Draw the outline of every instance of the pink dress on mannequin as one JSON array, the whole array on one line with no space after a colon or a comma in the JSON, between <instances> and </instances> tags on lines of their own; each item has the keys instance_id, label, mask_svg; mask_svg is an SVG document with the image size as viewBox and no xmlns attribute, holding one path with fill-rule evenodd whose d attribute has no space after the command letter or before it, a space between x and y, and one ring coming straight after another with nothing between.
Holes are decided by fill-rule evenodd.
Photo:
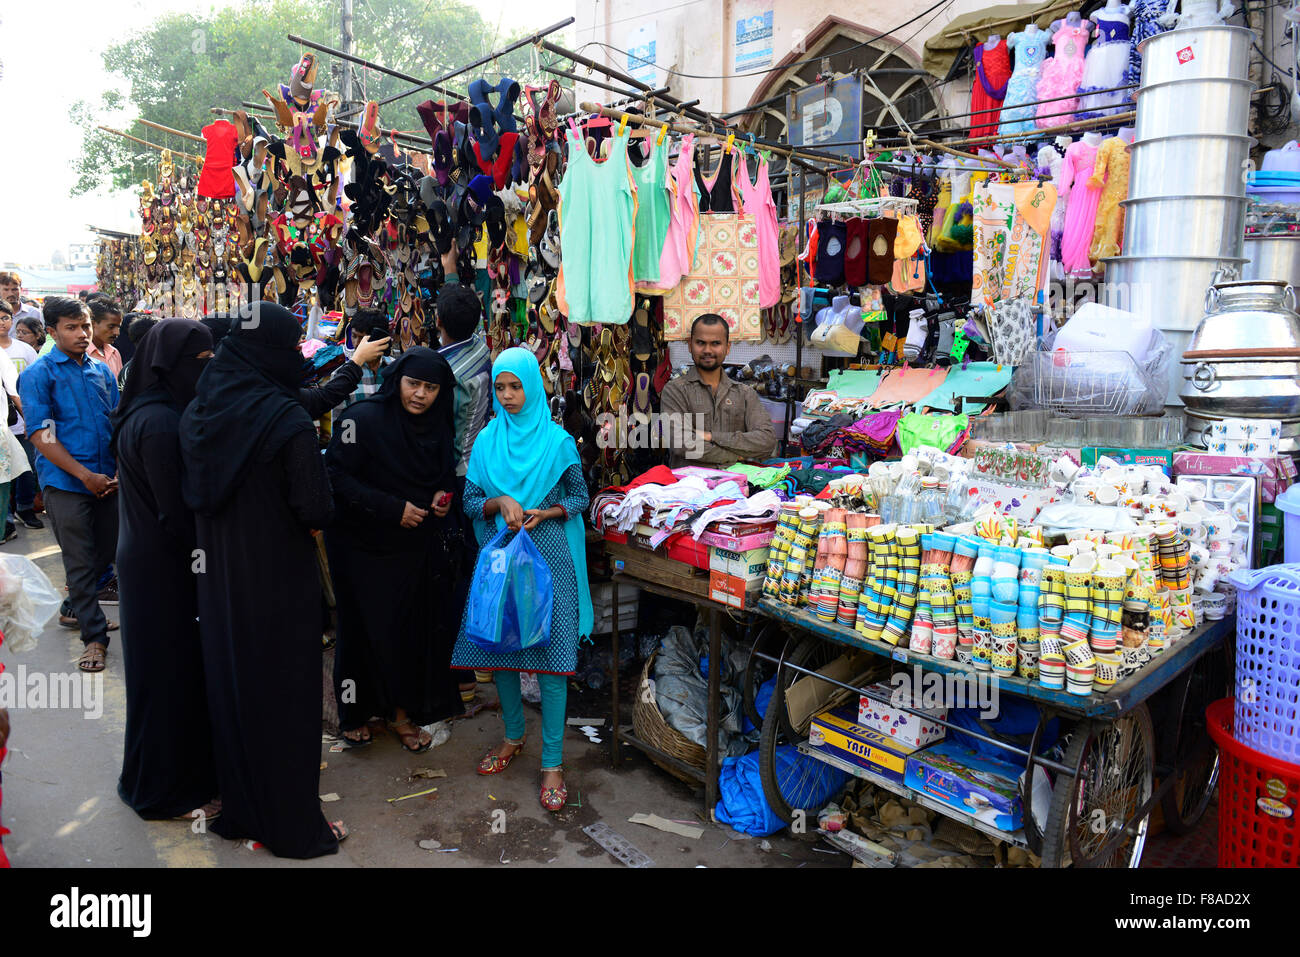
<instances>
[{"instance_id":1,"label":"pink dress on mannequin","mask_svg":"<svg viewBox=\"0 0 1300 957\"><path fill-rule=\"evenodd\" d=\"M1061 248L1061 259L1064 270L1068 275L1087 276L1092 272L1089 250L1094 230L1102 189L1088 183L1094 172L1099 146L1080 140L1067 148L1062 165L1061 188L1068 196L1066 217Z\"/></svg>"},{"instance_id":2,"label":"pink dress on mannequin","mask_svg":"<svg viewBox=\"0 0 1300 957\"><path fill-rule=\"evenodd\" d=\"M1063 21L1051 38L1055 51L1054 56L1043 63L1037 88L1038 99L1052 101L1038 104L1036 123L1040 129L1069 123L1078 107L1078 98L1052 99L1058 97L1065 97L1076 92L1083 77L1086 65L1086 52L1088 37L1094 25L1088 20L1081 20L1077 27Z\"/></svg>"}]
</instances>

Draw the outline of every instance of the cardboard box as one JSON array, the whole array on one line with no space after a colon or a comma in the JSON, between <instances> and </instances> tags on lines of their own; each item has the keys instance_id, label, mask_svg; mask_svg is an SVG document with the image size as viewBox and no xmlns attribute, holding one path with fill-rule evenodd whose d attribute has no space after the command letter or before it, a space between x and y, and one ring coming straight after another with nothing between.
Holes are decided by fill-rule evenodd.
<instances>
[{"instance_id":1,"label":"cardboard box","mask_svg":"<svg viewBox=\"0 0 1300 957\"><path fill-rule=\"evenodd\" d=\"M650 547L646 530L653 531L650 527L637 525L631 534L609 529L603 537L607 543L636 549L652 555L677 561L696 569L707 571L709 567L709 551L708 546L683 534L669 540L656 548Z\"/></svg>"},{"instance_id":2,"label":"cardboard box","mask_svg":"<svg viewBox=\"0 0 1300 957\"><path fill-rule=\"evenodd\" d=\"M912 754L906 760L905 784L914 790L1000 830L1018 831L1023 825L1023 809L1018 783L1024 767L986 757L953 742L944 741Z\"/></svg>"},{"instance_id":3,"label":"cardboard box","mask_svg":"<svg viewBox=\"0 0 1300 957\"><path fill-rule=\"evenodd\" d=\"M725 534L712 530L701 533L698 540L702 543L726 549L732 551L747 551L759 548L767 549L770 545L775 536L775 526L766 526L759 530L746 532L742 534Z\"/></svg>"},{"instance_id":4,"label":"cardboard box","mask_svg":"<svg viewBox=\"0 0 1300 957\"><path fill-rule=\"evenodd\" d=\"M904 782L907 761L914 749L857 723L854 710L851 705L819 714L813 718L810 726L808 743L811 748L831 755L900 784Z\"/></svg>"},{"instance_id":5,"label":"cardboard box","mask_svg":"<svg viewBox=\"0 0 1300 957\"><path fill-rule=\"evenodd\" d=\"M751 579L747 579L712 570L709 575L709 597L714 601L740 609L751 607L757 604L761 595L764 576Z\"/></svg>"},{"instance_id":6,"label":"cardboard box","mask_svg":"<svg viewBox=\"0 0 1300 957\"><path fill-rule=\"evenodd\" d=\"M914 749L921 748L944 739L946 735L946 727L864 695L859 698L858 723L879 732ZM947 721L947 708L933 709L914 708L908 695L904 692L896 692L888 682L880 682L867 688L878 696L933 717Z\"/></svg>"},{"instance_id":7,"label":"cardboard box","mask_svg":"<svg viewBox=\"0 0 1300 957\"><path fill-rule=\"evenodd\" d=\"M710 570L746 579L757 577L765 577L768 563L769 548L755 548L741 552L710 545Z\"/></svg>"}]
</instances>

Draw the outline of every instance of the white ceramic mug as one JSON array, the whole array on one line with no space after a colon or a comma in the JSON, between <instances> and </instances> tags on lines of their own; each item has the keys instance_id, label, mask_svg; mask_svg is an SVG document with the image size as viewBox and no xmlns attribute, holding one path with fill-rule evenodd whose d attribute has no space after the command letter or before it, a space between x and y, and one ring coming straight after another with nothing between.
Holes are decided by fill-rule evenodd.
<instances>
[{"instance_id":1,"label":"white ceramic mug","mask_svg":"<svg viewBox=\"0 0 1300 957\"><path fill-rule=\"evenodd\" d=\"M1080 466L1066 455L1061 455L1049 468L1049 478L1054 484L1063 485L1068 485L1073 481L1080 471Z\"/></svg>"},{"instance_id":2,"label":"white ceramic mug","mask_svg":"<svg viewBox=\"0 0 1300 957\"><path fill-rule=\"evenodd\" d=\"M1204 618L1215 621L1220 620L1225 616L1227 597L1221 593L1213 592L1204 596L1203 601Z\"/></svg>"}]
</instances>

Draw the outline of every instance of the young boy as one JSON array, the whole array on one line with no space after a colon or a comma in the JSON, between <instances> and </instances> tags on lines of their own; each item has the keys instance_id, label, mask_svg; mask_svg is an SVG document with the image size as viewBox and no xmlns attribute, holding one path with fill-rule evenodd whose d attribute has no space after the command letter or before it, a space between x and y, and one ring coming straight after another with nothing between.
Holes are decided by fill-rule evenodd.
<instances>
[{"instance_id":1,"label":"young boy","mask_svg":"<svg viewBox=\"0 0 1300 957\"><path fill-rule=\"evenodd\" d=\"M115 558L118 525L116 464L110 448L111 416L119 397L116 377L104 363L87 355L91 342L91 320L85 305L75 299L53 296L44 302L44 323L55 348L25 371L18 385L32 444L36 452L38 479L62 555L71 606L86 649L78 664L82 671L103 672L110 632L119 626L107 620L95 594L100 578Z\"/></svg>"},{"instance_id":2,"label":"young boy","mask_svg":"<svg viewBox=\"0 0 1300 957\"><path fill-rule=\"evenodd\" d=\"M116 301L106 297L97 297L88 302L92 320L92 342L87 351L87 355L106 364L115 378L119 376L123 368L122 356L113 344L118 339L122 323L122 309Z\"/></svg>"}]
</instances>

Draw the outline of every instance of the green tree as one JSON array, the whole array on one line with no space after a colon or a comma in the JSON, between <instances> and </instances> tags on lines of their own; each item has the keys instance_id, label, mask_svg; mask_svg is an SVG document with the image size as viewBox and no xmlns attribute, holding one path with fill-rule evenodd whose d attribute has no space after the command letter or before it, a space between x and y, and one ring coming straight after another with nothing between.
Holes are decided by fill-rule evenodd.
<instances>
[{"instance_id":1,"label":"green tree","mask_svg":"<svg viewBox=\"0 0 1300 957\"><path fill-rule=\"evenodd\" d=\"M216 117L210 108L238 109L243 101L265 105L261 92L287 80L303 49L286 38L290 32L333 46L339 46L339 8L337 0L253 0L205 15L168 14L108 49L103 58L104 72L128 91L108 89L95 105L83 99L74 105L72 115L85 132L72 196L104 186L127 188L157 176L157 152L95 128L123 110L156 123L196 134ZM495 25L485 24L476 10L458 0L354 0L354 30L356 55L429 81L482 56L528 31L498 37ZM506 73L524 82L541 82L530 74L530 52L525 48L449 82L446 87L463 94L472 78ZM379 100L412 86L406 82L354 64L354 92L358 98ZM424 90L380 109L381 127L420 130L415 104L442 94ZM133 123L124 131L174 150L202 156L204 146ZM339 90L342 61L322 53L318 57L317 87Z\"/></svg>"}]
</instances>

